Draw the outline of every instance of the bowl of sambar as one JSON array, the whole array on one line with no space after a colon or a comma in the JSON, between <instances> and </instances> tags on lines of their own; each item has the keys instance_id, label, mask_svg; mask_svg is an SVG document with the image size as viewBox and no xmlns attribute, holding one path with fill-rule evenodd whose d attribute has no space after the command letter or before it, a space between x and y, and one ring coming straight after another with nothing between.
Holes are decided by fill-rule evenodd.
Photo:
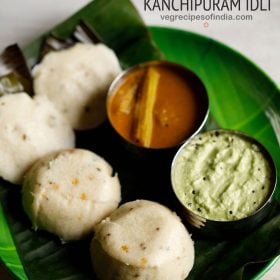
<instances>
[{"instance_id":1,"label":"bowl of sambar","mask_svg":"<svg viewBox=\"0 0 280 280\"><path fill-rule=\"evenodd\" d=\"M107 112L110 123L119 136L132 146L139 148L157 150L175 148L195 134L199 132L204 125L208 116L209 104L207 92L203 83L197 75L190 70L181 65L172 62L164 61L151 61L145 63L139 64L123 72L115 79L110 88L107 99Z\"/></svg>"}]
</instances>

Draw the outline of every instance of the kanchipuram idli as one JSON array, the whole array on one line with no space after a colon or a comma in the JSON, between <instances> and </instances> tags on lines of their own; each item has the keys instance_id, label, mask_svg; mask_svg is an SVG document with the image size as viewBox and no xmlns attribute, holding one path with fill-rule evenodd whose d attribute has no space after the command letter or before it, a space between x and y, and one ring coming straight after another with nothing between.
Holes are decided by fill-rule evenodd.
<instances>
[{"instance_id":1,"label":"kanchipuram idli","mask_svg":"<svg viewBox=\"0 0 280 280\"><path fill-rule=\"evenodd\" d=\"M117 208L121 198L121 189L117 174L113 174L112 167L102 158L91 151L80 149L70 149L55 153L42 159L35 164L26 175L23 186L22 194L23 206L33 225L34 229L42 229L57 235L64 241L77 240L84 238L93 232L93 227L104 218Z\"/></svg>"},{"instance_id":2,"label":"kanchipuram idli","mask_svg":"<svg viewBox=\"0 0 280 280\"><path fill-rule=\"evenodd\" d=\"M95 227L95 235L91 243L91 254L93 267L99 279L104 280L114 279L129 280L133 279L150 280L168 280L172 279L181 280L186 278L193 266L194 260L194 244L189 234L177 215L164 206L152 201L142 200L129 202L121 206Z\"/></svg>"},{"instance_id":3,"label":"kanchipuram idli","mask_svg":"<svg viewBox=\"0 0 280 280\"><path fill-rule=\"evenodd\" d=\"M111 83L121 70L118 59L113 51L103 44L89 44L78 43L67 49L57 51L53 51L45 55L41 63L36 66L33 71L34 79L34 90L37 95L46 95L66 117L74 129L81 130L90 129L95 127L102 123L106 118L106 100L107 92Z\"/></svg>"},{"instance_id":4,"label":"kanchipuram idli","mask_svg":"<svg viewBox=\"0 0 280 280\"><path fill-rule=\"evenodd\" d=\"M0 176L11 183L18 184L22 183L24 173L28 170L35 161L44 156L52 152L63 149L75 147L75 138L74 133L70 125L64 117L45 96L30 97L27 93L18 93L16 94L11 94L0 97L0 157L1 161L0 168Z\"/></svg>"}]
</instances>

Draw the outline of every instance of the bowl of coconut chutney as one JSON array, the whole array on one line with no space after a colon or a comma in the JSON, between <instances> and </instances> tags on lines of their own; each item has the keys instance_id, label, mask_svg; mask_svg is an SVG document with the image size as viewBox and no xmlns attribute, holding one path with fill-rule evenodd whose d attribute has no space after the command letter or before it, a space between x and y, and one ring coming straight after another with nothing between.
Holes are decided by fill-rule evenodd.
<instances>
[{"instance_id":1,"label":"bowl of coconut chutney","mask_svg":"<svg viewBox=\"0 0 280 280\"><path fill-rule=\"evenodd\" d=\"M237 131L219 129L202 133L193 137L182 146L174 157L171 170L171 179L174 192L182 207L184 216L188 222L197 232L209 235L215 238L237 236L243 234L252 230L263 221L270 211L276 186L276 168L270 155L263 145L253 138L249 136Z\"/></svg>"}]
</instances>

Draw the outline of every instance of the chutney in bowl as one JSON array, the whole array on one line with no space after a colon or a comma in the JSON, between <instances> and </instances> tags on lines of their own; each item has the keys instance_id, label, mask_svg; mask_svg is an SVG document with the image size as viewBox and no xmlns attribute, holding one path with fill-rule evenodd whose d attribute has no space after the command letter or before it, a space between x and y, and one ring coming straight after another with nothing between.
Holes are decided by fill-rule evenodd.
<instances>
[{"instance_id":1,"label":"chutney in bowl","mask_svg":"<svg viewBox=\"0 0 280 280\"><path fill-rule=\"evenodd\" d=\"M276 168L270 155L263 145L253 138L243 133L231 130L218 129L201 133L193 137L182 146L174 157L171 170L171 179L174 192L182 206L183 211L188 222L193 226L199 229L201 233L214 234L214 237L228 237L248 232L254 228L265 218L269 211L276 186Z\"/></svg>"}]
</instances>

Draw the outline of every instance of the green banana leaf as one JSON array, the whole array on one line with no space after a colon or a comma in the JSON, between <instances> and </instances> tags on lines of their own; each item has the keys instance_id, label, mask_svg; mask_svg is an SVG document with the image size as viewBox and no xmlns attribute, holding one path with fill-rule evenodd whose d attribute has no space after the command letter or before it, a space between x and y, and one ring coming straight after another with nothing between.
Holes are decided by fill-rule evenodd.
<instances>
[{"instance_id":1,"label":"green banana leaf","mask_svg":"<svg viewBox=\"0 0 280 280\"><path fill-rule=\"evenodd\" d=\"M196 264L194 268L189 275L188 280L192 280L199 279L203 280L212 279L227 279L231 277L231 279L243 279L245 271L243 266L247 263L253 263L262 260L267 260L280 253L280 222L279 207L275 207L274 214L269 221L252 233L245 237L231 241L213 242L202 240L197 241L195 245L196 251L204 254L197 255ZM259 243L266 244L266 247L255 245Z\"/></svg>"},{"instance_id":2,"label":"green banana leaf","mask_svg":"<svg viewBox=\"0 0 280 280\"><path fill-rule=\"evenodd\" d=\"M279 136L280 100L279 91L274 83L259 69L239 54L212 40L198 35L178 30L154 27L150 29L152 36L159 48L153 42L148 30L129 0L96 0L50 32L60 37L68 37L81 19L98 32L104 42L114 49L119 57L124 68L144 61L163 58L183 64L198 74L206 85L209 94L211 115L207 128L214 126L241 130L253 136L263 143L271 153L279 170L280 165L279 148ZM20 279L41 280L79 280L96 279L91 268L88 245L90 240L64 244L56 237L43 231L34 232L29 221L22 210L20 189L1 180L0 185L0 257L11 271ZM274 213L257 230L241 239L232 241L214 242L207 240L195 240L196 254L195 265L188 279L202 279L207 276L207 279L249 279L255 276L261 267L245 265L252 262L266 261L278 255L280 246L280 219L279 208L275 207ZM123 202L141 198L158 201L176 210L176 202L170 186L170 169L171 157L167 156L164 162L145 162L130 155L116 138L109 125L105 124L94 130L77 134L77 146L93 150L110 162L119 175L122 186ZM47 33L25 48L24 53L30 66L34 65L39 59L43 40ZM276 198L280 197L279 185L276 192Z\"/></svg>"},{"instance_id":3,"label":"green banana leaf","mask_svg":"<svg viewBox=\"0 0 280 280\"><path fill-rule=\"evenodd\" d=\"M69 37L72 33L77 25L81 20L85 21L88 25L93 27L95 31L99 34L105 44L114 49L120 60L123 67L127 67L145 61L162 58L162 54L155 45L151 39L151 37L143 21L130 1L126 0L106 0L96 0L87 6L74 15L69 19L59 25L49 32L59 37ZM46 33L25 48L24 53L28 60L30 66L33 66L39 60L43 39L48 35Z\"/></svg>"},{"instance_id":4,"label":"green banana leaf","mask_svg":"<svg viewBox=\"0 0 280 280\"><path fill-rule=\"evenodd\" d=\"M27 65L24 57L19 47L15 44L7 47L0 56L0 96L7 94L15 93L24 91L32 95L33 93L33 82L31 74Z\"/></svg>"}]
</instances>

